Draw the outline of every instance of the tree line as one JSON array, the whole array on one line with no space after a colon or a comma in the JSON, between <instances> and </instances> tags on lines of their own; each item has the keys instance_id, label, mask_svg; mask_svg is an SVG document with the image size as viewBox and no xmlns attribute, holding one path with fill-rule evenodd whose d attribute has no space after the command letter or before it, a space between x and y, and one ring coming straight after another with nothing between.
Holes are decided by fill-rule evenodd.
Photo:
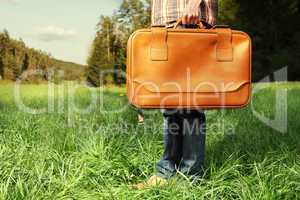
<instances>
[{"instance_id":1,"label":"tree line","mask_svg":"<svg viewBox=\"0 0 300 200\"><path fill-rule=\"evenodd\" d=\"M93 42L88 60L88 66L86 69L87 80L92 84L99 87L101 76L103 79L103 83L121 83L125 81L122 75L122 70L124 73L126 66L126 48L127 40L133 31L150 25L150 0L146 0L142 1L138 0L125 0L112 16L101 16L96 28L96 35ZM110 70L113 71L118 71L119 73L104 74L102 73Z\"/></svg>"},{"instance_id":2,"label":"tree line","mask_svg":"<svg viewBox=\"0 0 300 200\"><path fill-rule=\"evenodd\" d=\"M10 37L8 30L4 30L0 32L0 79L10 80L14 81L20 78L24 72L40 70L41 73L33 73L26 77L25 81L45 81L49 80L49 73L47 73L48 70L53 69L53 76L57 75L58 70L64 71L64 75L61 79L71 80L75 80L82 79L84 75L84 66L73 63L63 61L55 59L48 53L42 51L27 47L25 43L21 40L16 40Z\"/></svg>"},{"instance_id":3,"label":"tree line","mask_svg":"<svg viewBox=\"0 0 300 200\"><path fill-rule=\"evenodd\" d=\"M300 17L300 0L287 0L283 1L277 0L254 0L250 1L246 0L219 0L219 11L218 24L225 24L229 25L234 29L242 30L248 33L251 37L253 41L253 81L258 81L264 77L271 75L271 80L273 77L273 72L283 67L288 66L288 79L291 81L300 80L300 39L299 41L300 33L299 29ZM117 69L119 73L111 74L103 74L103 83L123 83L125 80L121 74L126 68L126 49L127 41L131 33L138 29L150 26L151 0L123 0L119 8L114 12L112 16L101 16L96 28L96 34L90 51L86 73L87 80L95 86L100 86L100 73L109 70L113 71Z\"/></svg>"}]
</instances>

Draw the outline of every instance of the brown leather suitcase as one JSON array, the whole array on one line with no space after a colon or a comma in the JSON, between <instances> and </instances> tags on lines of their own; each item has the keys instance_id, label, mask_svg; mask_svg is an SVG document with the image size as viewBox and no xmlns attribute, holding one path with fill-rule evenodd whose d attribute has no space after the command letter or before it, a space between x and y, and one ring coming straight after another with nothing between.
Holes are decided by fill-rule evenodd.
<instances>
[{"instance_id":1,"label":"brown leather suitcase","mask_svg":"<svg viewBox=\"0 0 300 200\"><path fill-rule=\"evenodd\" d=\"M138 30L132 34L128 42L127 51L127 96L131 104L139 108L184 108L195 109L199 108L203 109L216 108L240 108L248 105L251 97L251 71L252 53L251 38L245 33L240 31L232 30L228 27L224 26L217 26L212 29L181 29L161 27L153 27L149 29Z\"/></svg>"}]
</instances>

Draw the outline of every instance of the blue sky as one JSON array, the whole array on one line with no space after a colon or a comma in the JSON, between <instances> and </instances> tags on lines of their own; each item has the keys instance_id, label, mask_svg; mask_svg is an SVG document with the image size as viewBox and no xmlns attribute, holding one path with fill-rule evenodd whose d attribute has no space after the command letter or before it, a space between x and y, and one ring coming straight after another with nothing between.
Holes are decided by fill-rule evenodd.
<instances>
[{"instance_id":1,"label":"blue sky","mask_svg":"<svg viewBox=\"0 0 300 200\"><path fill-rule=\"evenodd\" d=\"M27 46L43 50L50 53L56 58L83 64L85 64L90 47L95 34L95 28L101 14L106 15L111 15L119 6L121 0L0 0L0 30L6 28L14 39L22 38L27 45Z\"/></svg>"}]
</instances>

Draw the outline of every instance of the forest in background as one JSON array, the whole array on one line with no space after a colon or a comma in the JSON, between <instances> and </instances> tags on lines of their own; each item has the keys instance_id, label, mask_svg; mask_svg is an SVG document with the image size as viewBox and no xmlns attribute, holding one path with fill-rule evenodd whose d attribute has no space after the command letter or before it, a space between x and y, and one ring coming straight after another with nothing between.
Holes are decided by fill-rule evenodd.
<instances>
[{"instance_id":1,"label":"forest in background","mask_svg":"<svg viewBox=\"0 0 300 200\"><path fill-rule=\"evenodd\" d=\"M0 80L10 80L14 81L20 78L23 73L27 71L34 71L39 70L44 73L29 74L23 81L33 82L48 81L51 73L51 80L65 79L63 80L80 80L84 79L84 66L70 62L62 61L54 58L48 53L42 51L27 47L25 43L21 40L16 40L11 38L7 30L2 30L4 31L0 31ZM63 74L59 73L59 71L63 71ZM50 69L52 71L50 74Z\"/></svg>"},{"instance_id":2,"label":"forest in background","mask_svg":"<svg viewBox=\"0 0 300 200\"><path fill-rule=\"evenodd\" d=\"M219 11L218 24L225 24L229 25L234 29L242 30L250 35L253 41L253 81L258 81L267 76L274 80L272 75L275 71L288 65L288 77L289 81L293 81L300 80L300 0L287 0L283 1L277 0L219 0ZM100 85L99 75L101 71L119 69L119 74L109 74L105 76L104 83L123 83L124 79L120 73L126 69L126 47L127 41L131 33L138 29L150 26L151 0L123 0L121 6L116 10L112 16L101 16L99 22L96 27L96 35L92 45L88 61L88 66L86 69L86 75L89 82L96 86Z\"/></svg>"}]
</instances>

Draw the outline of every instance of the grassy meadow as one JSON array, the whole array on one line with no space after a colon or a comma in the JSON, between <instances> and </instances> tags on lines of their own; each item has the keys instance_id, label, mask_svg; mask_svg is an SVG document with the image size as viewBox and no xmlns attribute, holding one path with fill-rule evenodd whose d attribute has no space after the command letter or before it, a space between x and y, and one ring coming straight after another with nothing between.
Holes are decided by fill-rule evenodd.
<instances>
[{"instance_id":1,"label":"grassy meadow","mask_svg":"<svg viewBox=\"0 0 300 200\"><path fill-rule=\"evenodd\" d=\"M19 88L10 83L0 83L0 199L300 199L300 83L262 84L254 86L258 87L267 86L253 95L252 106L240 110L214 111L206 111L208 127L207 136L205 174L202 180L198 182L192 182L186 177L179 175L175 176L175 181L162 188L156 187L146 189L141 191L132 189L131 185L144 180L155 172L155 164L159 160L163 150L162 117L159 111L147 111L145 125L137 124L137 115L127 104L124 88L109 87L97 89L89 89L82 87L72 92L73 83L69 82L64 85L58 85L50 88L46 85L24 85ZM254 115L252 108L260 114L272 119L275 115L276 94L279 90L287 92L287 117L288 128L286 133L281 133L266 125ZM97 101L87 112L77 112L89 106L93 94ZM117 112L107 112L112 110L120 110ZM31 108L25 111L24 107Z\"/></svg>"}]
</instances>

